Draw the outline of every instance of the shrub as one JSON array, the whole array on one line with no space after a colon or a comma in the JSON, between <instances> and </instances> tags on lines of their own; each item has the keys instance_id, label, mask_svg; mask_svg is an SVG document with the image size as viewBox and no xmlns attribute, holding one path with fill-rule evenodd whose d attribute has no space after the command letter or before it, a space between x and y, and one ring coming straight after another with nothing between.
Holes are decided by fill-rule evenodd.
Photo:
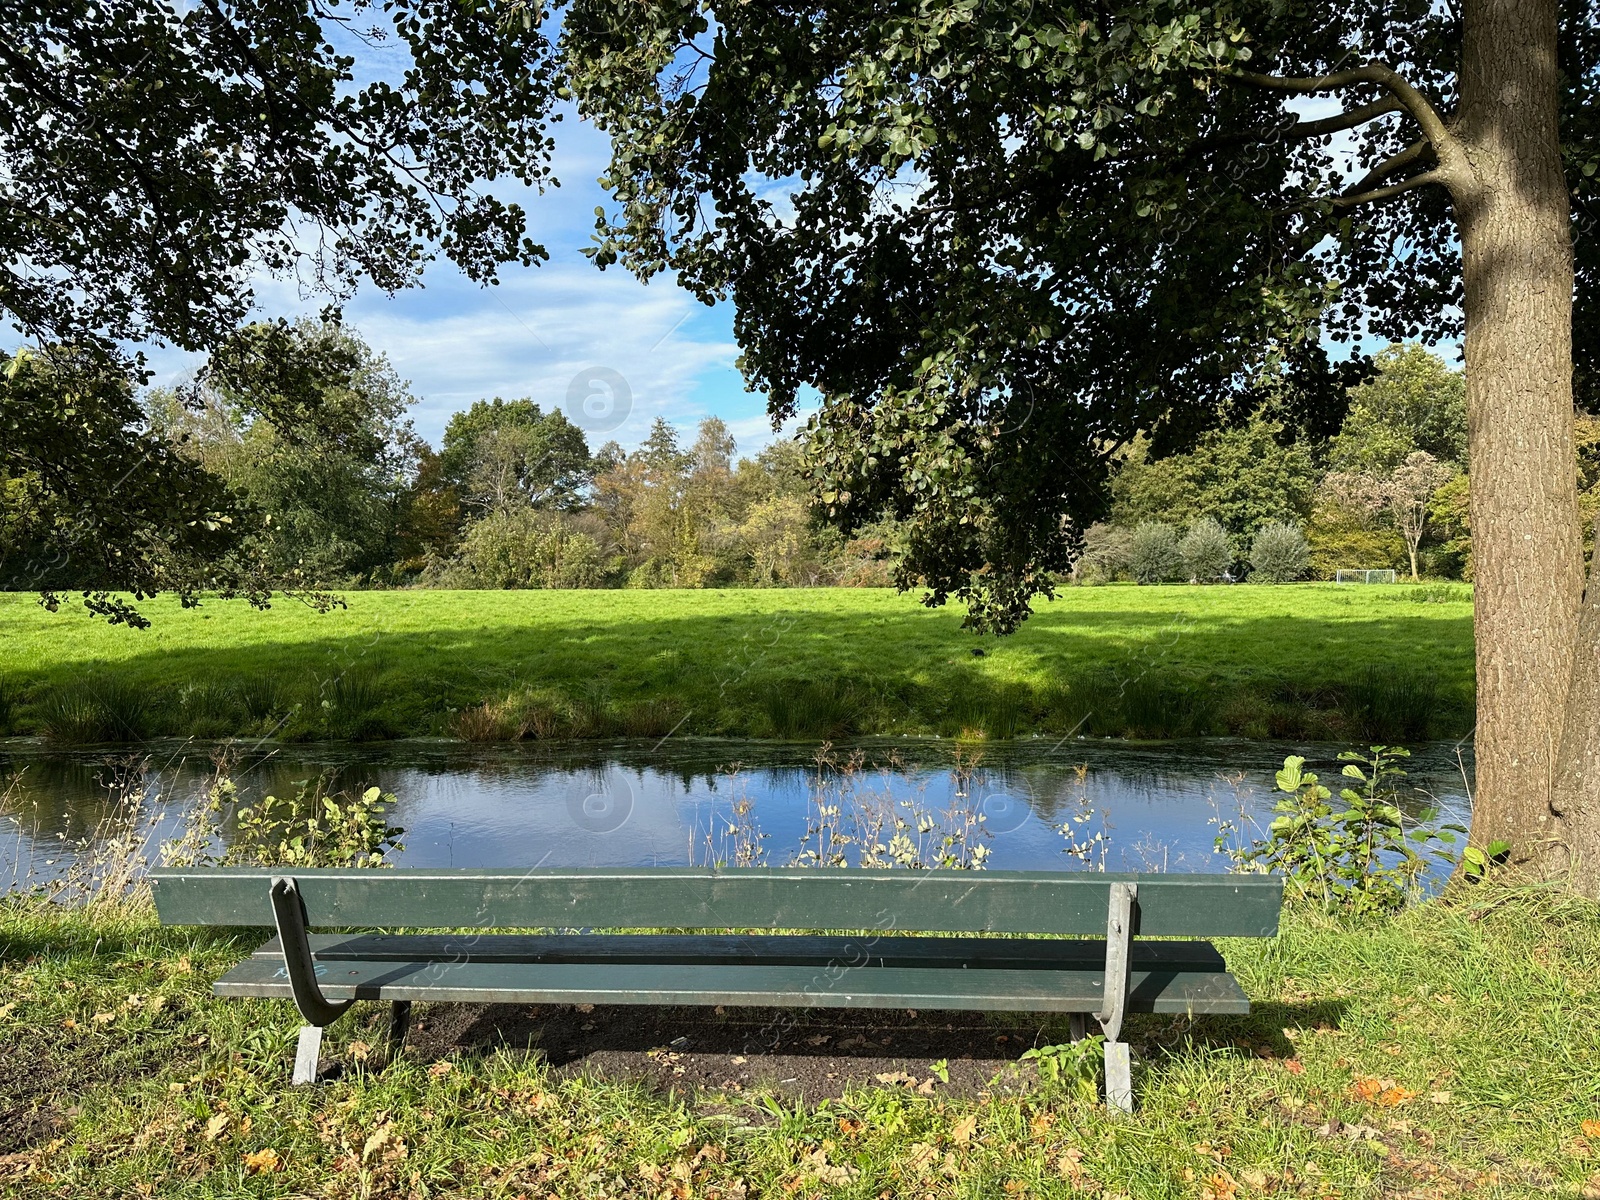
<instances>
[{"instance_id":1,"label":"shrub","mask_svg":"<svg viewBox=\"0 0 1600 1200\"><path fill-rule=\"evenodd\" d=\"M602 550L595 538L572 528L565 518L546 515L530 508L493 512L470 526L454 559L431 567L425 582L442 586L497 589L591 588L603 585L607 567Z\"/></svg>"},{"instance_id":2,"label":"shrub","mask_svg":"<svg viewBox=\"0 0 1600 1200\"><path fill-rule=\"evenodd\" d=\"M1141 584L1152 584L1172 581L1180 577L1183 567L1176 530L1164 522L1145 522L1133 531L1129 544L1129 569L1135 581Z\"/></svg>"},{"instance_id":3,"label":"shrub","mask_svg":"<svg viewBox=\"0 0 1600 1200\"><path fill-rule=\"evenodd\" d=\"M1394 763L1410 755L1403 748L1373 745L1367 754L1341 752L1342 775L1360 785L1339 790L1340 809L1316 774L1304 771L1305 758L1289 755L1275 777L1280 795L1266 836L1243 847L1229 847L1228 838L1237 830L1226 823L1217 837L1217 850L1229 855L1240 869L1279 872L1301 898L1318 900L1329 910L1341 909L1357 914L1395 911L1419 894L1431 858L1452 866L1458 861L1453 847L1466 830L1455 824L1431 825L1438 813L1431 809L1421 812L1410 830L1398 802L1398 781L1406 776Z\"/></svg>"},{"instance_id":4,"label":"shrub","mask_svg":"<svg viewBox=\"0 0 1600 1200\"><path fill-rule=\"evenodd\" d=\"M1177 548L1185 571L1194 582L1209 582L1221 579L1228 573L1233 561L1233 550L1229 534L1215 518L1205 517L1193 522Z\"/></svg>"},{"instance_id":5,"label":"shrub","mask_svg":"<svg viewBox=\"0 0 1600 1200\"><path fill-rule=\"evenodd\" d=\"M1085 531L1082 551L1074 564L1074 573L1081 581L1090 582L1113 580L1126 575L1129 571L1131 543L1131 531L1123 527L1105 523L1095 523Z\"/></svg>"},{"instance_id":6,"label":"shrub","mask_svg":"<svg viewBox=\"0 0 1600 1200\"><path fill-rule=\"evenodd\" d=\"M1271 583L1288 583L1303 577L1310 567L1310 553L1306 540L1297 526L1287 523L1273 523L1264 526L1256 533L1251 550L1252 577L1258 582Z\"/></svg>"}]
</instances>

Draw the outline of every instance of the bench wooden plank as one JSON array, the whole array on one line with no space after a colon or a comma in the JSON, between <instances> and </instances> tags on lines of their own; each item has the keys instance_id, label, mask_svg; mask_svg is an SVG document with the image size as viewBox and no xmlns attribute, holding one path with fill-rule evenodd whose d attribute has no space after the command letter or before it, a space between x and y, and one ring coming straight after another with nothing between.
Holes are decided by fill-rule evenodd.
<instances>
[{"instance_id":1,"label":"bench wooden plank","mask_svg":"<svg viewBox=\"0 0 1600 1200\"><path fill-rule=\"evenodd\" d=\"M1103 939L1064 939L730 935L363 934L312 934L309 939L316 960L491 962L532 963L674 963L687 965L742 964L886 967L899 966L962 969L1103 969L1106 953ZM1221 954L1208 942L1141 940L1132 943L1134 969L1224 973L1227 968ZM255 951L255 957L283 960L276 935Z\"/></svg>"},{"instance_id":2,"label":"bench wooden plank","mask_svg":"<svg viewBox=\"0 0 1600 1200\"><path fill-rule=\"evenodd\" d=\"M1275 876L785 869L619 868L508 870L210 868L203 870L173 868L151 871L151 888L164 924L256 926L273 924L267 886L274 875L293 874L312 924L372 928L519 928L850 929L1086 935L1104 932L1108 885L1116 880L1138 883L1140 934L1160 936L1270 936L1277 932L1282 882Z\"/></svg>"},{"instance_id":3,"label":"bench wooden plank","mask_svg":"<svg viewBox=\"0 0 1600 1200\"><path fill-rule=\"evenodd\" d=\"M806 964L791 965L542 963L343 960L317 964L318 983L329 1000L445 1001L487 1003L559 1003L901 1008L984 1011L1091 1012L1102 1003L1104 979L1102 971L917 968L833 969ZM1129 1008L1138 1013L1246 1014L1250 1005L1236 981L1226 973L1143 970L1132 973ZM218 997L289 997L292 991L281 961L265 956L246 959L214 985Z\"/></svg>"}]
</instances>

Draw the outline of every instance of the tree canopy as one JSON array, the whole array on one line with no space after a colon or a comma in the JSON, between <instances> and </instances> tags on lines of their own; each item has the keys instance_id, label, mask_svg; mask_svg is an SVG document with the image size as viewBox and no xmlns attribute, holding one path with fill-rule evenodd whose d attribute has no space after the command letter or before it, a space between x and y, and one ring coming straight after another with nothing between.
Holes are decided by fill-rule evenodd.
<instances>
[{"instance_id":1,"label":"tree canopy","mask_svg":"<svg viewBox=\"0 0 1600 1200\"><path fill-rule=\"evenodd\" d=\"M482 182L503 177L537 186L549 177L546 117L553 98L553 70L542 31L519 4L393 0L377 8L355 0L22 0L7 6L0 79L0 315L41 343L161 339L192 349L211 349L232 333L250 307L255 270L286 274L337 301L363 277L390 291L412 283L425 262L441 249L473 279L490 280L501 263L532 263L545 253L527 234L525 212L481 189Z\"/></svg>"},{"instance_id":2,"label":"tree canopy","mask_svg":"<svg viewBox=\"0 0 1600 1200\"><path fill-rule=\"evenodd\" d=\"M594 259L648 276L669 268L702 297L732 296L747 379L768 393L774 418L793 413L803 386L821 392L812 466L828 505L847 526L891 507L910 524L903 582L972 601L976 622L1011 628L1105 506L1105 479L1119 449L1144 433L1158 455L1255 410L1265 379L1287 379L1297 422L1325 434L1339 425L1346 388L1369 372L1357 336L1432 340L1460 334L1460 254L1444 190L1421 188L1434 153L1416 130L1457 104L1460 20L1424 1L1381 6L1123 4L1092 10L977 0L888 7L851 0L761 6L576 0L565 21L563 45L581 108L612 135L614 209L599 216ZM1594 5L1564 9L1564 117L1578 220L1595 215L1593 112L1584 103L1595 77ZM1321 76L1346 89L1343 113L1307 121L1288 102ZM1371 173L1352 182L1332 135L1347 133ZM1580 292L1591 291L1594 250L1580 249ZM1352 355L1336 362L1324 347L1344 342Z\"/></svg>"}]
</instances>

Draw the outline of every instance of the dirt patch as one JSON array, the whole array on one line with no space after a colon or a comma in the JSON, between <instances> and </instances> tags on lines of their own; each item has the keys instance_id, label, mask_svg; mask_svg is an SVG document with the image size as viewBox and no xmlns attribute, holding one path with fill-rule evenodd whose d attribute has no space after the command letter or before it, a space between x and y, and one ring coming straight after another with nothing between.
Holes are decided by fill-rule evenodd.
<instances>
[{"instance_id":1,"label":"dirt patch","mask_svg":"<svg viewBox=\"0 0 1600 1200\"><path fill-rule=\"evenodd\" d=\"M769 1088L813 1100L841 1096L850 1085L899 1086L926 1094L965 1095L1026 1087L1033 1071L1017 1062L1028 1048L1066 1040L1065 1023L965 1013L917 1013L910 1010L807 1010L626 1006L437 1005L418 1010L405 1053L425 1062L464 1052L503 1047L541 1054L560 1075L582 1074L644 1082L663 1090L739 1092Z\"/></svg>"}]
</instances>

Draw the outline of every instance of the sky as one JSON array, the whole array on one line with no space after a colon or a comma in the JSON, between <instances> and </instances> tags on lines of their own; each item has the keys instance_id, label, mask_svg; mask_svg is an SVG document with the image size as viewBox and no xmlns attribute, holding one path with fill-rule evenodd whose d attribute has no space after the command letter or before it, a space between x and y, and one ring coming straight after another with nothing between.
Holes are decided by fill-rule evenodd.
<instances>
[{"instance_id":1,"label":"sky","mask_svg":"<svg viewBox=\"0 0 1600 1200\"><path fill-rule=\"evenodd\" d=\"M727 422L743 454L752 454L774 438L762 396L746 391L735 361L731 303L707 308L665 274L644 285L620 266L599 271L580 251L591 242L595 207L609 202L596 180L608 162L605 137L570 113L551 128L555 136L554 173L562 186L525 197L531 236L547 248L550 260L534 267L506 266L498 286L483 289L441 257L429 266L420 285L390 297L369 285L344 306L345 320L408 381L418 402L411 414L418 432L437 447L450 415L479 399L530 397L547 409L559 406L587 429L592 447L614 439L630 450L643 440L658 415L689 436L702 418L715 415ZM259 316L316 315L326 298L301 296L294 284L264 278L255 288ZM202 356L169 349L145 348L157 385L176 383L194 370Z\"/></svg>"},{"instance_id":2,"label":"sky","mask_svg":"<svg viewBox=\"0 0 1600 1200\"><path fill-rule=\"evenodd\" d=\"M420 285L389 297L369 285L344 306L345 319L407 379L417 402L412 415L417 431L437 447L450 415L479 399L529 397L546 408L559 407L586 429L593 448L614 439L630 450L643 440L657 416L664 418L688 439L701 418L714 415L726 421L742 454L753 454L776 436L765 413L765 397L746 391L737 367L731 303L703 306L666 273L645 285L620 266L601 272L580 252L591 243L595 206L611 206L597 179L608 162L606 139L569 110L554 125L554 175L561 183L542 194L496 192L525 203L532 237L547 248L550 260L534 267L506 266L497 287L484 288L466 279L443 257L430 265ZM315 315L326 299L302 296L291 282L262 279L257 286L258 316ZM199 365L200 356L169 349L145 348L157 386L179 382ZM1290 106L1309 119L1340 111L1337 96L1300 99ZM1349 134L1338 136L1335 150L1351 145Z\"/></svg>"}]
</instances>

